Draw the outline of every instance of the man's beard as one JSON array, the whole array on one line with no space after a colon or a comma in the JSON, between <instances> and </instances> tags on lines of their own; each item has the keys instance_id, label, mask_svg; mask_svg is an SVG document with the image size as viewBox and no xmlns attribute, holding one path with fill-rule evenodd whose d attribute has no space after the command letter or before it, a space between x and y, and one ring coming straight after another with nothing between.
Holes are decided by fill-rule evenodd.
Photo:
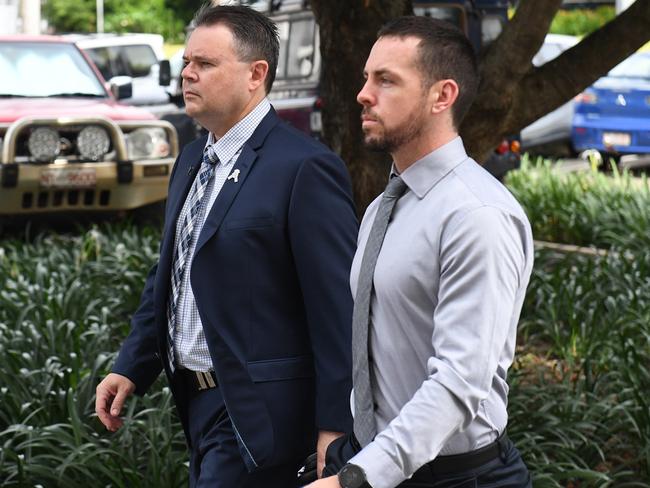
<instances>
[{"instance_id":1,"label":"man's beard","mask_svg":"<svg viewBox=\"0 0 650 488\"><path fill-rule=\"evenodd\" d=\"M410 118L403 124L388 130L384 126L384 133L382 134L364 137L364 144L369 150L373 151L393 153L401 147L420 136L423 126L423 113L419 112L416 116ZM383 122L377 118L376 120L380 123Z\"/></svg>"}]
</instances>

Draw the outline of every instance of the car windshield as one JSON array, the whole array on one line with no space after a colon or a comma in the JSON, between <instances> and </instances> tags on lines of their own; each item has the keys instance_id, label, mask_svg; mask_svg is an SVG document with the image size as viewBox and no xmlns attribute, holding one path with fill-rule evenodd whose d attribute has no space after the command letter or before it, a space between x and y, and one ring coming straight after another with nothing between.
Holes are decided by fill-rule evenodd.
<instances>
[{"instance_id":1,"label":"car windshield","mask_svg":"<svg viewBox=\"0 0 650 488\"><path fill-rule=\"evenodd\" d=\"M61 96L106 97L106 92L102 84L82 54L72 45L60 43L26 42L1 42L0 50L0 97L38 97Z\"/></svg>"},{"instance_id":2,"label":"car windshield","mask_svg":"<svg viewBox=\"0 0 650 488\"><path fill-rule=\"evenodd\" d=\"M622 78L641 78L650 79L650 56L640 55L632 55L614 68L609 72L608 76Z\"/></svg>"}]
</instances>

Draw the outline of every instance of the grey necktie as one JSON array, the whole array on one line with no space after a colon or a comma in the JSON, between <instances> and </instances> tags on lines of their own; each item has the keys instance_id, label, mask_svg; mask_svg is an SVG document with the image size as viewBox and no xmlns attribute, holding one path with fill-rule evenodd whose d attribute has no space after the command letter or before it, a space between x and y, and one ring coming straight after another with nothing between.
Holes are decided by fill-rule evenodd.
<instances>
[{"instance_id":1,"label":"grey necktie","mask_svg":"<svg viewBox=\"0 0 650 488\"><path fill-rule=\"evenodd\" d=\"M354 434L361 445L365 446L372 441L376 433L376 425L374 415L374 404L370 382L368 358L368 346L370 306L373 289L373 280L376 263L393 210L396 203L406 189L406 185L400 177L392 177L385 190L370 231L361 263L353 312L353 335L352 342L353 364L354 404L355 409L354 426Z\"/></svg>"}]
</instances>

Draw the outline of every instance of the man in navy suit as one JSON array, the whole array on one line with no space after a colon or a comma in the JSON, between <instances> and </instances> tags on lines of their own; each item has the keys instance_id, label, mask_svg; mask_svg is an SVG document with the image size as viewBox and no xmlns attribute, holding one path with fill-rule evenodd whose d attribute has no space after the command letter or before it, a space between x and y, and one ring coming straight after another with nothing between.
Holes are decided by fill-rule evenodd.
<instances>
[{"instance_id":1,"label":"man in navy suit","mask_svg":"<svg viewBox=\"0 0 650 488\"><path fill-rule=\"evenodd\" d=\"M267 17L251 9L235 6L208 6L199 11L184 54L183 87L187 113L208 129L209 135L188 145L178 158L171 176L159 262L150 271L139 307L132 319L132 328L109 375L97 387L96 411L103 424L113 432L123 424L119 416L126 398L133 393L143 395L163 369L168 377L190 449L190 486L227 488L295 486L298 464L316 448L321 469L327 444L352 426L347 398L351 388L351 298L348 277L356 240L357 225L348 174L342 161L325 147L280 122L266 96L273 83L279 51L277 28Z\"/></svg>"}]
</instances>

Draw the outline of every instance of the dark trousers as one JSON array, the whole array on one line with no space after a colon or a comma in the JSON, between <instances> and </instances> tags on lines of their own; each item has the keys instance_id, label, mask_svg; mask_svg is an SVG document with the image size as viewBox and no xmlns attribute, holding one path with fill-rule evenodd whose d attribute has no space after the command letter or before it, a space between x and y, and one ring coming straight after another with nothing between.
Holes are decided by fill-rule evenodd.
<instances>
[{"instance_id":1,"label":"dark trousers","mask_svg":"<svg viewBox=\"0 0 650 488\"><path fill-rule=\"evenodd\" d=\"M178 385L185 391L184 404L181 414L187 418L191 449L190 453L189 482L190 488L291 488L296 486L296 475L299 463L279 466L248 473L240 454L231 422L226 410L220 388L198 391L185 385Z\"/></svg>"},{"instance_id":2,"label":"dark trousers","mask_svg":"<svg viewBox=\"0 0 650 488\"><path fill-rule=\"evenodd\" d=\"M511 441L506 439L501 445L499 456L474 468L457 470L443 473L436 470L435 463L430 463L422 467L409 479L400 484L398 488L496 488L528 488L532 487L530 475L518 451ZM353 435L338 439L331 444L327 451L326 464L323 476L330 476L338 473L341 467L359 451L360 447Z\"/></svg>"}]
</instances>

